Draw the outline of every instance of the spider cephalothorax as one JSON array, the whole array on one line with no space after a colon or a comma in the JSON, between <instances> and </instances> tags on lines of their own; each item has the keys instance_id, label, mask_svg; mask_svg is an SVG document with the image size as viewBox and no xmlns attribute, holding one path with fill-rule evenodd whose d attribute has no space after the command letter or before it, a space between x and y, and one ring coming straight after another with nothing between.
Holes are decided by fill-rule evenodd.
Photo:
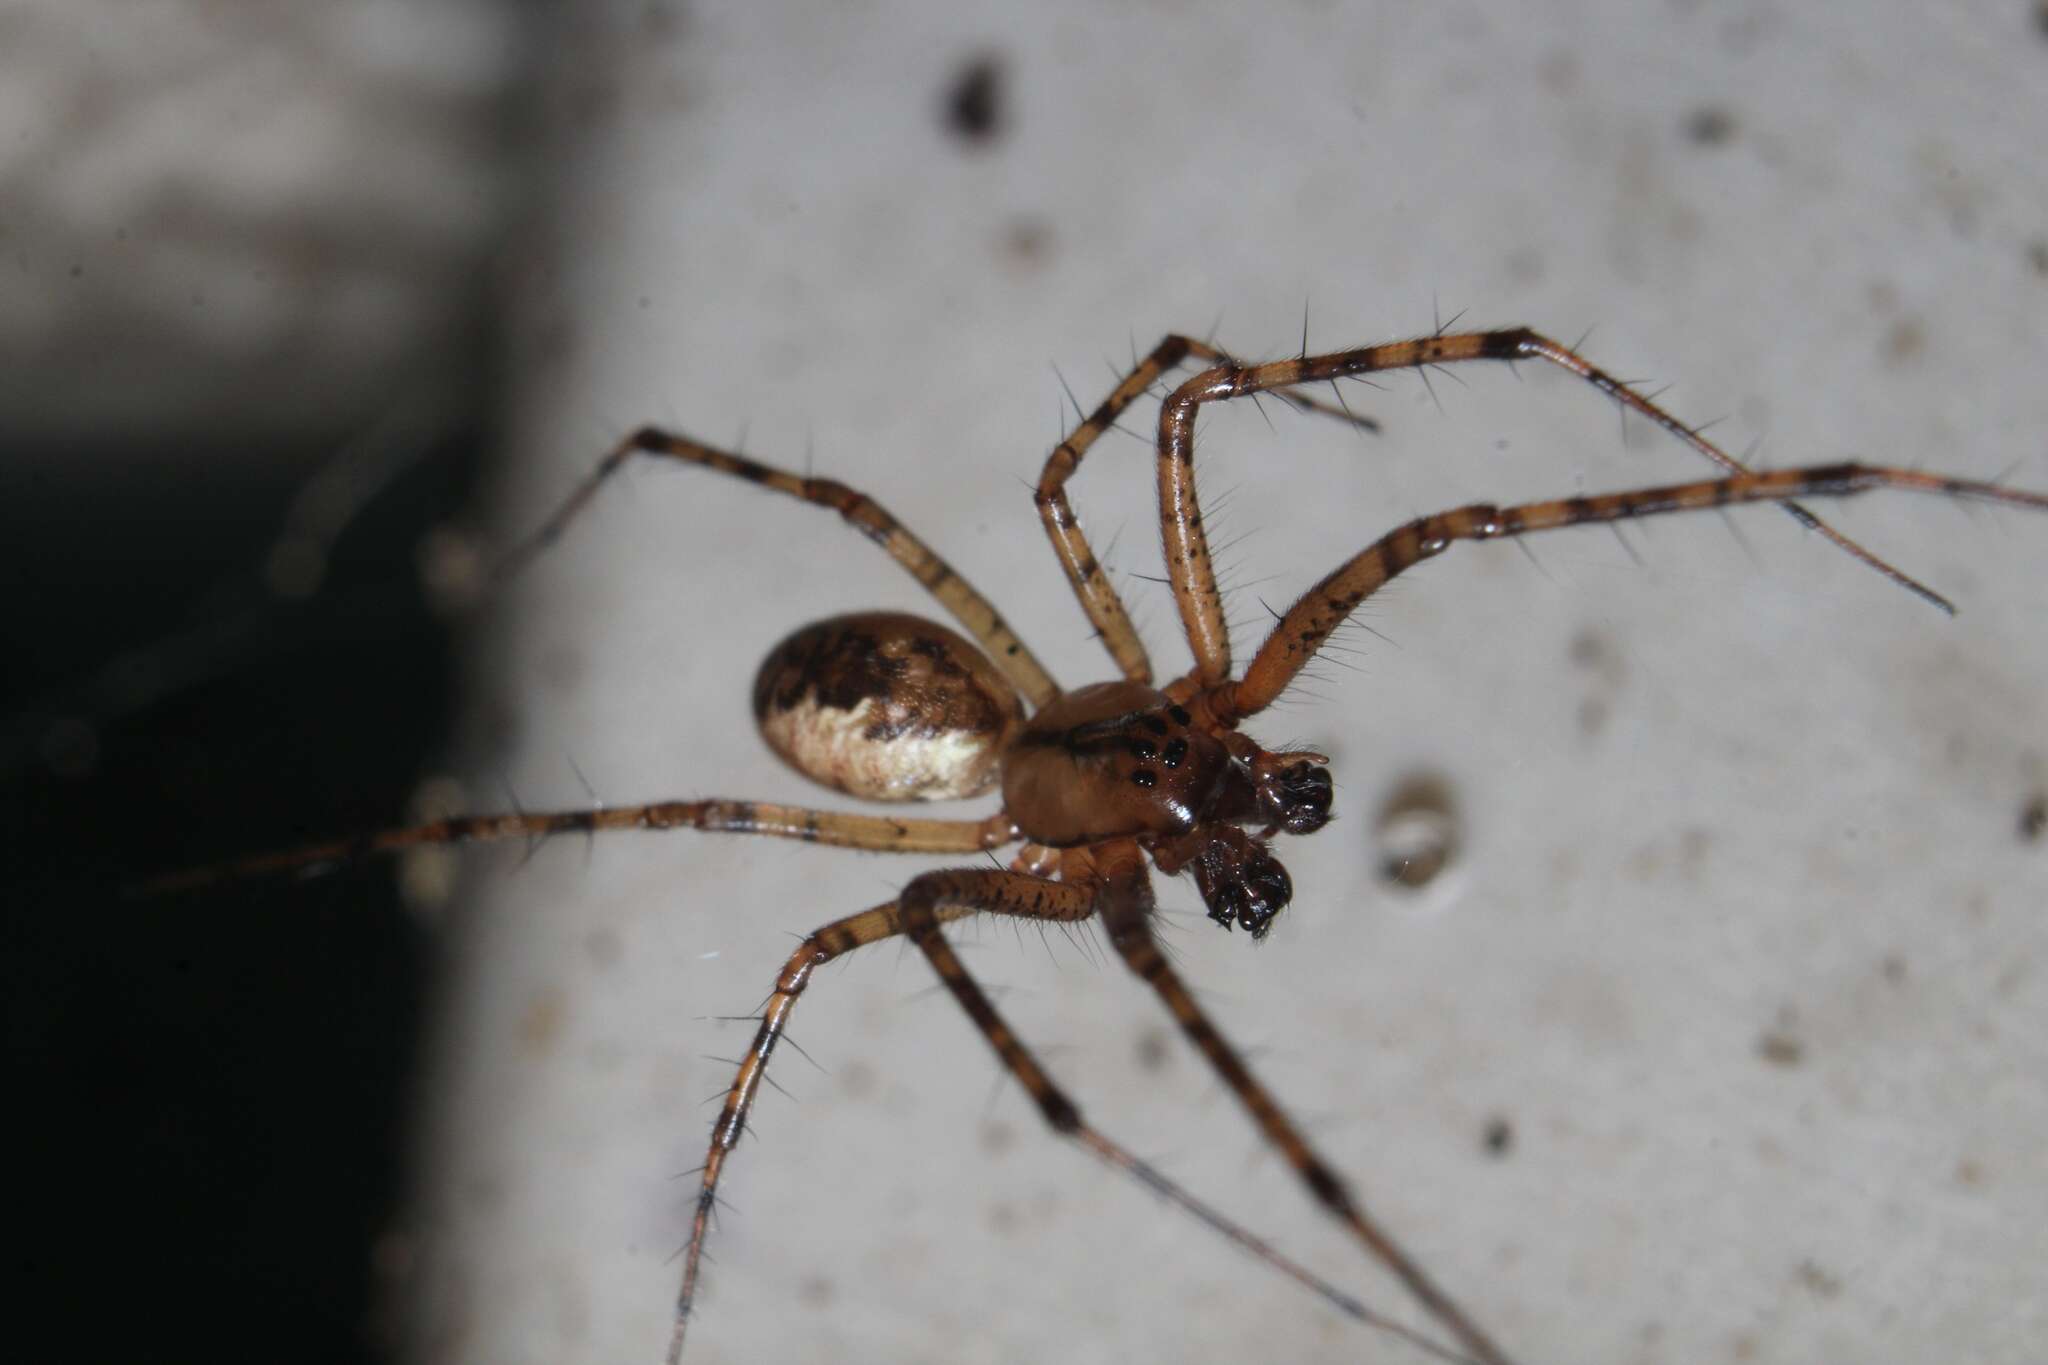
<instances>
[{"instance_id":1,"label":"spider cephalothorax","mask_svg":"<svg viewBox=\"0 0 2048 1365\"><path fill-rule=\"evenodd\" d=\"M1324 756L1311 752L1268 752L1237 732L1203 726L1195 713L1154 688L1129 681L1091 685L1063 695L1034 715L1003 758L1004 805L1024 838L1049 847L1067 847L1135 837L1167 874L1191 869L1212 919L1262 937L1292 894L1290 878L1265 843L1274 832L1311 833L1327 822L1333 787ZM1256 839L1238 827L1247 823L1266 827Z\"/></svg>"},{"instance_id":2,"label":"spider cephalothorax","mask_svg":"<svg viewBox=\"0 0 2048 1365\"><path fill-rule=\"evenodd\" d=\"M1054 848L1132 837L1167 838L1182 836L1209 819L1229 789L1236 763L1219 738L1196 725L1190 712L1157 689L1136 681L1115 681L1078 688L1051 701L1031 718L1003 760L1002 787L1005 807L1024 838Z\"/></svg>"}]
</instances>

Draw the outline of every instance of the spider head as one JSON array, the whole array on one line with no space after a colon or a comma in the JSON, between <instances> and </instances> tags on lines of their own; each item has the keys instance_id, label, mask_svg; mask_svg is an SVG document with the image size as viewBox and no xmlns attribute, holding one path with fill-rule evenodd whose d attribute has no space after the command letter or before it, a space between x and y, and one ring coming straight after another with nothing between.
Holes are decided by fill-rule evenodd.
<instances>
[{"instance_id":1,"label":"spider head","mask_svg":"<svg viewBox=\"0 0 2048 1365\"><path fill-rule=\"evenodd\" d=\"M1256 940L1263 939L1277 914L1289 903L1292 893L1291 881L1283 866L1272 856L1265 845L1234 826L1216 826L1213 836L1192 859L1191 867L1211 919L1226 927L1242 927Z\"/></svg>"}]
</instances>

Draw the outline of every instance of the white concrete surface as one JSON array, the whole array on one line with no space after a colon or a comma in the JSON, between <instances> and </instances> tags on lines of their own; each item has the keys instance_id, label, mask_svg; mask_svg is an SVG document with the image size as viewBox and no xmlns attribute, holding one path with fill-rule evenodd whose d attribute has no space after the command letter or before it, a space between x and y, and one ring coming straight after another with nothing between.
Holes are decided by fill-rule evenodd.
<instances>
[{"instance_id":1,"label":"white concrete surface","mask_svg":"<svg viewBox=\"0 0 2048 1365\"><path fill-rule=\"evenodd\" d=\"M214 5L181 0L138 6L114 0L15 0L0 16L0 427L15 461L114 449L136 465L171 459L208 437L211 466L268 457L292 438L365 423L370 415L440 399L460 382L447 357L473 326L480 260L505 213L510 189L497 151L507 87L519 64L521 24L513 8L486 0L441 0L430 7L379 0L276 0L266 5ZM51 468L48 478L78 478L76 468Z\"/></svg>"}]
</instances>

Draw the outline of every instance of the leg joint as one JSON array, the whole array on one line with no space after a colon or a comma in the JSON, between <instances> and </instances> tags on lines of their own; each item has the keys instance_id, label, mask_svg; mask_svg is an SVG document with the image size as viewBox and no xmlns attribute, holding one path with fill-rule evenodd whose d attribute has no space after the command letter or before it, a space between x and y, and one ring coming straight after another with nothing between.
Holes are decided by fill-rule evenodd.
<instances>
[{"instance_id":1,"label":"leg joint","mask_svg":"<svg viewBox=\"0 0 2048 1365\"><path fill-rule=\"evenodd\" d=\"M1050 1127L1056 1132L1065 1136L1071 1136L1079 1132L1083 1126L1082 1116L1077 1106L1060 1091L1048 1088L1038 1098L1039 1107Z\"/></svg>"},{"instance_id":2,"label":"leg joint","mask_svg":"<svg viewBox=\"0 0 2048 1365\"><path fill-rule=\"evenodd\" d=\"M1319 1159L1310 1155L1301 1167L1302 1177L1318 1201L1338 1215L1347 1218L1353 1215L1355 1208L1350 1192L1340 1177Z\"/></svg>"}]
</instances>

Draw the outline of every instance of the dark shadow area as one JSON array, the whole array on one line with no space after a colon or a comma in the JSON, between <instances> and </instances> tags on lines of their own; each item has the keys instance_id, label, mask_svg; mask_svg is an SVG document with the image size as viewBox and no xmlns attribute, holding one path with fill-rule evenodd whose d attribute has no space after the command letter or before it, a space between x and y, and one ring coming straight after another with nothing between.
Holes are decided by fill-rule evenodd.
<instances>
[{"instance_id":1,"label":"dark shadow area","mask_svg":"<svg viewBox=\"0 0 2048 1365\"><path fill-rule=\"evenodd\" d=\"M25 1339L75 1344L62 1355L153 1360L373 1361L391 1358L396 1335L380 1313L379 1276L403 1277L403 1240L391 1234L404 1191L411 1081L434 954L429 930L401 907L388 861L301 882L273 880L151 900L123 894L136 878L205 860L392 822L444 743L455 673L450 629L427 608L415 562L424 533L455 515L480 464L489 433L466 417L442 430L336 539L324 588L301 603L271 598L255 573L295 484L272 476L223 481L205 457L150 460L157 476L22 478L20 469L119 469L95 450L43 452L0 473L0 635L5 653L0 835L5 851L7 1041L19 1152L10 1219L13 1299L27 1311ZM241 471L307 468L304 450L236 462Z\"/></svg>"}]
</instances>

